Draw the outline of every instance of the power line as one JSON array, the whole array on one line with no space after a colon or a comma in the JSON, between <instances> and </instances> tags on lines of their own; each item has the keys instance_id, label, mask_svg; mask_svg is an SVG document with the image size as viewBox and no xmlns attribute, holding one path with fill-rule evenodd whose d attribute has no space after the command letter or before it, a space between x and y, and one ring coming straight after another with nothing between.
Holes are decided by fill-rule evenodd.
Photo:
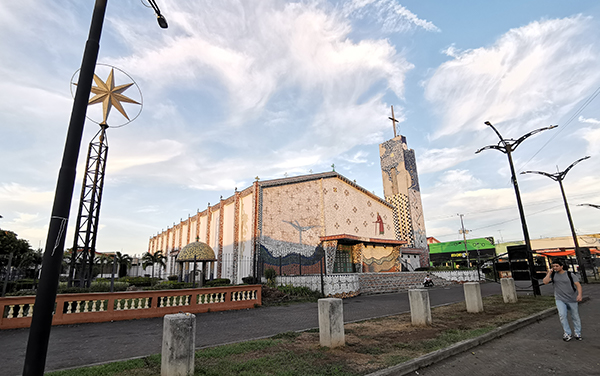
<instances>
[{"instance_id":1,"label":"power line","mask_svg":"<svg viewBox=\"0 0 600 376\"><path fill-rule=\"evenodd\" d=\"M519 172L536 156L552 141L567 128L574 119L577 118L582 111L600 94L600 87L598 87L591 96L586 99L582 105L576 110L562 127L555 133L549 139L532 157L519 168Z\"/></svg>"},{"instance_id":2,"label":"power line","mask_svg":"<svg viewBox=\"0 0 600 376\"><path fill-rule=\"evenodd\" d=\"M465 215L471 216L477 214L481 214L498 211L513 209L515 205L508 205L503 207L492 209L481 210L475 211L465 212ZM543 204L550 203L556 201L556 199L548 199L546 200L531 202L525 205L525 207L530 207ZM595 195L600 194L600 190L598 191L594 191L589 193L576 195L570 195L569 198L582 198ZM427 218L428 221L432 221L446 219L454 218L455 215L447 215L439 216L435 217Z\"/></svg>"}]
</instances>

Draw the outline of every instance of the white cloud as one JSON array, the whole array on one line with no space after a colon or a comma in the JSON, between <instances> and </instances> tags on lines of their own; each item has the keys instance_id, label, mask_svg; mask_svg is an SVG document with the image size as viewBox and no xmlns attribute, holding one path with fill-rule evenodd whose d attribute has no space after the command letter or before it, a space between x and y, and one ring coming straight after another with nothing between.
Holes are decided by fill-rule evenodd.
<instances>
[{"instance_id":1,"label":"white cloud","mask_svg":"<svg viewBox=\"0 0 600 376\"><path fill-rule=\"evenodd\" d=\"M472 148L468 147L458 147L454 148L428 149L419 155L418 165L420 174L442 171L452 167L462 162L475 158L475 155Z\"/></svg>"},{"instance_id":2,"label":"white cloud","mask_svg":"<svg viewBox=\"0 0 600 376\"><path fill-rule=\"evenodd\" d=\"M428 81L426 87L426 97L437 106L443 121L433 137L447 136L467 130L476 130L484 128L483 122L489 120L494 124L505 122L520 130L531 128L531 123L539 123L563 114L599 84L600 74L597 65L600 54L592 38L585 33L589 30L590 19L582 16L533 22L528 25L511 30L498 39L494 45L456 53L456 57L440 66Z\"/></svg>"},{"instance_id":3,"label":"white cloud","mask_svg":"<svg viewBox=\"0 0 600 376\"><path fill-rule=\"evenodd\" d=\"M597 124L595 125L600 124L600 120L593 118L584 118L583 116L579 116L578 121L582 123Z\"/></svg>"},{"instance_id":4,"label":"white cloud","mask_svg":"<svg viewBox=\"0 0 600 376\"><path fill-rule=\"evenodd\" d=\"M53 199L53 192L44 192L32 187L27 187L17 183L3 183L0 187L0 201L5 203L9 202L30 205L47 205L51 203ZM2 206L4 207L8 204L4 204Z\"/></svg>"},{"instance_id":5,"label":"white cloud","mask_svg":"<svg viewBox=\"0 0 600 376\"><path fill-rule=\"evenodd\" d=\"M359 151L354 154L355 155L348 156L342 155L341 157L344 161L355 164L360 164L368 162L368 160L366 157L370 154L364 151L360 150Z\"/></svg>"},{"instance_id":6,"label":"white cloud","mask_svg":"<svg viewBox=\"0 0 600 376\"><path fill-rule=\"evenodd\" d=\"M143 140L136 143L134 147L123 142L117 138L116 145L111 149L112 155L108 158L107 165L107 174L123 173L126 170L134 168L140 168L141 166L155 164L169 161L185 152L185 145L180 142L173 140L163 140L153 141Z\"/></svg>"},{"instance_id":7,"label":"white cloud","mask_svg":"<svg viewBox=\"0 0 600 376\"><path fill-rule=\"evenodd\" d=\"M344 3L343 9L346 16L360 19L371 18L376 20L379 25L381 25L382 31L387 33L404 32L420 28L429 31L438 32L441 30L431 22L420 18L409 10L394 0L352 0L354 1Z\"/></svg>"},{"instance_id":8,"label":"white cloud","mask_svg":"<svg viewBox=\"0 0 600 376\"><path fill-rule=\"evenodd\" d=\"M449 170L443 174L436 185L436 186L441 187L461 187L465 186L474 187L481 186L482 182L473 176L469 171L465 170Z\"/></svg>"},{"instance_id":9,"label":"white cloud","mask_svg":"<svg viewBox=\"0 0 600 376\"><path fill-rule=\"evenodd\" d=\"M383 130L389 128L385 122L375 121L388 111L389 106L381 99L390 90L398 97L403 98L405 75L413 67L386 39L350 40L352 24L338 12L321 2L293 3L267 1L251 6L233 0L201 5L194 1L180 1L164 5L171 26L168 33L143 35L134 31L134 26L119 26L119 32L133 53L128 56L110 60L116 65L136 74L149 94L144 96L146 106L152 113L153 121L176 126L178 131L154 126L155 137L185 144L177 155L170 145L156 157L132 140L126 155L110 160L109 169L120 170L135 165L137 172L175 181L195 181L191 186L221 189L239 179L251 179L257 174L264 178L305 172L322 164L330 164L333 159L359 145L374 144L383 140ZM215 103L212 124L195 123L182 114L189 111L196 97L200 101L207 97ZM162 103L164 95L173 91L186 93L186 103L176 102ZM140 164L166 160L170 158L170 169L139 168ZM404 121L403 109L397 105L397 119ZM363 155L356 155L352 163L360 163ZM114 25L129 24L115 19ZM190 176L203 176L201 182ZM342 133L345 142L338 142Z\"/></svg>"}]
</instances>

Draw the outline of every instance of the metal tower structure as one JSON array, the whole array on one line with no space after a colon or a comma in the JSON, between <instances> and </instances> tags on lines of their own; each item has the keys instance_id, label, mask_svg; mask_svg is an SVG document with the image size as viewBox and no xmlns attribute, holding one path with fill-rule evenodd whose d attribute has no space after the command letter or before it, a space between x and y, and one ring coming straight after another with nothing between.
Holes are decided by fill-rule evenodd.
<instances>
[{"instance_id":1,"label":"metal tower structure","mask_svg":"<svg viewBox=\"0 0 600 376\"><path fill-rule=\"evenodd\" d=\"M102 195L104 185L106 164L108 152L108 143L106 131L109 127L107 121L112 107L116 108L127 120L126 125L130 120L122 105L123 102L141 105L142 104L122 94L126 90L135 83L115 86L114 70L112 66L106 82L94 74L94 80L97 86L91 87L91 93L96 95L89 99L88 105L103 103L102 113L103 119L99 124L100 129L89 144L84 177L82 187L70 263L68 285L73 286L73 280L78 278L80 287L90 287L93 271Z\"/></svg>"},{"instance_id":2,"label":"metal tower structure","mask_svg":"<svg viewBox=\"0 0 600 376\"><path fill-rule=\"evenodd\" d=\"M106 135L107 124L100 124L100 129L89 144L85 170L81 193L71 257L71 266L69 274L69 285L72 285L73 278L79 278L79 287L90 287L92 270L94 263L95 251L102 194L104 183L106 163L108 151L108 141ZM76 266L80 260L80 267Z\"/></svg>"}]
</instances>

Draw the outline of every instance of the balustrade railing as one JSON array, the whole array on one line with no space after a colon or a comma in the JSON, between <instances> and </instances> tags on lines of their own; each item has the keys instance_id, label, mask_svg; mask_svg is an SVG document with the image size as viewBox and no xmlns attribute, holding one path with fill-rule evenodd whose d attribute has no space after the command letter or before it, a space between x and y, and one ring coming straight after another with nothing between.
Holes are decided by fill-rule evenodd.
<instances>
[{"instance_id":1,"label":"balustrade railing","mask_svg":"<svg viewBox=\"0 0 600 376\"><path fill-rule=\"evenodd\" d=\"M63 294L57 296L52 325L59 325L136 319L156 317L161 317L166 314L177 313L181 311L196 313L253 308L257 305L261 305L261 285L242 285L222 287L194 289L125 292L107 293ZM0 298L0 329L24 328L30 326L34 308L35 296Z\"/></svg>"}]
</instances>

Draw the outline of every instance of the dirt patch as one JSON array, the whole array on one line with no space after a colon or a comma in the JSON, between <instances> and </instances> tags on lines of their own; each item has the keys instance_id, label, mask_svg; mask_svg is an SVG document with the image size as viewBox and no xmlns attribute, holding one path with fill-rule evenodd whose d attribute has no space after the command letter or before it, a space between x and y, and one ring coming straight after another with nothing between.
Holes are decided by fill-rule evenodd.
<instances>
[{"instance_id":1,"label":"dirt patch","mask_svg":"<svg viewBox=\"0 0 600 376\"><path fill-rule=\"evenodd\" d=\"M317 367L327 368L338 364L358 375L362 375L409 360L466 339L476 337L497 327L540 311L553 305L552 297L520 297L517 304L504 304L500 296L484 298L484 312L475 314L467 313L465 303L460 303L432 309L433 324L429 327L416 327L411 324L410 314L404 314L349 324L345 324L345 334L346 346L334 349L324 348L319 345L319 333L315 331L296 333L287 333L273 338L278 341L277 345L263 350L250 352L243 355L243 359L255 359L265 356L271 356L278 352L287 351L307 357ZM275 296L270 299L286 299L273 291Z\"/></svg>"}]
</instances>

